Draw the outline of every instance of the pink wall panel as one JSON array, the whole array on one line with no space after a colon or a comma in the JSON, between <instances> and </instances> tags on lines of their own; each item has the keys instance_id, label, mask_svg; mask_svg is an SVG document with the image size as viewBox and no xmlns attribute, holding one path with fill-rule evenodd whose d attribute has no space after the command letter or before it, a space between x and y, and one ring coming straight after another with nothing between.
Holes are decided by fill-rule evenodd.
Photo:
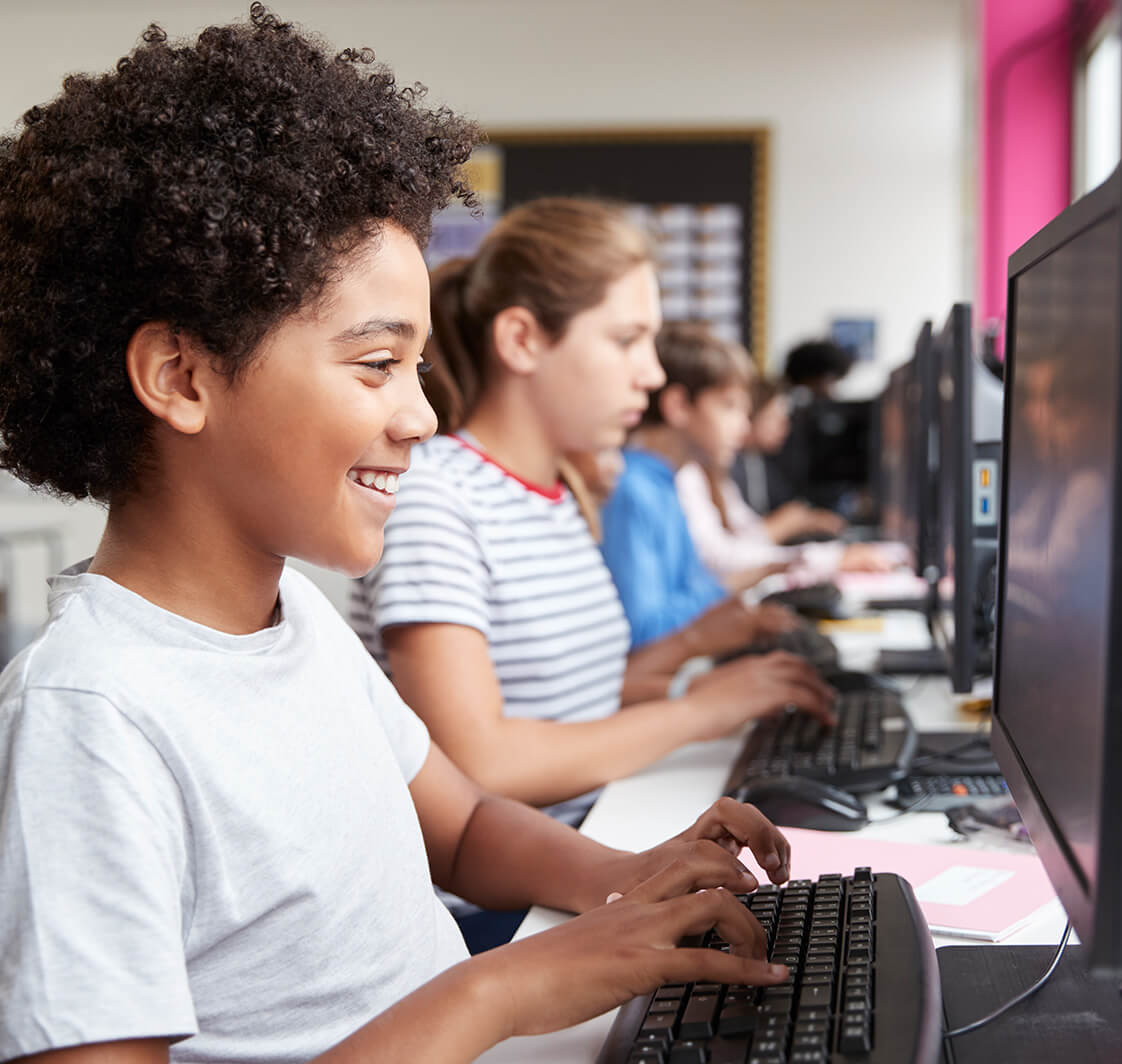
<instances>
[{"instance_id":1,"label":"pink wall panel","mask_svg":"<svg viewBox=\"0 0 1122 1064\"><path fill-rule=\"evenodd\" d=\"M1004 321L1008 255L1070 203L1071 192L1072 82L1075 23L1073 0L981 0L980 13L981 72L979 230L976 322Z\"/></svg>"}]
</instances>

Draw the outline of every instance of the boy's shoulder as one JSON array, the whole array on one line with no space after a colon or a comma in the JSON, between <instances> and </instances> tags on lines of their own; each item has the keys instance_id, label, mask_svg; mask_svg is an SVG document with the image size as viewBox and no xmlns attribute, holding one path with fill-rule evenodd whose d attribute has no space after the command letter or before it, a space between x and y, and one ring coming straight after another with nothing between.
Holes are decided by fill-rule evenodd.
<instances>
[{"instance_id":1,"label":"boy's shoulder","mask_svg":"<svg viewBox=\"0 0 1122 1064\"><path fill-rule=\"evenodd\" d=\"M81 564L54 577L50 582L48 620L37 636L12 659L0 675L0 701L7 702L33 688L53 688L80 691L95 695L113 687L115 678L131 674L136 663L144 660L154 635L150 627L136 623L129 610L118 609L110 587L100 588L96 579L89 578Z\"/></svg>"},{"instance_id":2,"label":"boy's shoulder","mask_svg":"<svg viewBox=\"0 0 1122 1064\"><path fill-rule=\"evenodd\" d=\"M0 675L0 701L8 702L32 688L67 690L105 698L117 704L161 688L170 697L175 683L206 659L208 672L217 667L224 654L265 654L281 642L276 627L243 636L228 636L164 610L111 580L85 572L85 562L51 579L48 621L34 640L16 655ZM337 625L343 634L351 631L327 598L308 577L286 565L279 585L285 620L302 630L323 630L326 625Z\"/></svg>"}]
</instances>

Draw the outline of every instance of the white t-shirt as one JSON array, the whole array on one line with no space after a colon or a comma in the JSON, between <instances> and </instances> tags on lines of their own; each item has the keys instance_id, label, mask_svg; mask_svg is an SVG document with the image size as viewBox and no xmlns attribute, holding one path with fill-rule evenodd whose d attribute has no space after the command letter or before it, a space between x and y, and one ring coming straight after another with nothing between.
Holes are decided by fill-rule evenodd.
<instances>
[{"instance_id":1,"label":"white t-shirt","mask_svg":"<svg viewBox=\"0 0 1122 1064\"><path fill-rule=\"evenodd\" d=\"M171 1059L178 1061L305 1061L330 1047L409 992L467 955L462 937L432 889L421 832L407 785L428 756L428 736L336 612L307 579L288 569L281 578L281 618L276 626L245 636L226 635L168 612L82 565L53 580L45 632L0 675L0 1059L76 1044L141 1037L178 1037Z\"/></svg>"},{"instance_id":2,"label":"white t-shirt","mask_svg":"<svg viewBox=\"0 0 1122 1064\"><path fill-rule=\"evenodd\" d=\"M469 437L439 436L414 449L409 472L401 478L395 510L387 523L382 561L374 571L352 586L351 621L368 648L386 667L380 630L396 624L451 623L476 628L484 634L503 695L505 716L570 722L598 720L618 711L630 640L627 622L614 584L585 521L567 488L546 492L526 484L482 455ZM547 808L547 812L571 823L582 817L596 795L587 795Z\"/></svg>"}]
</instances>

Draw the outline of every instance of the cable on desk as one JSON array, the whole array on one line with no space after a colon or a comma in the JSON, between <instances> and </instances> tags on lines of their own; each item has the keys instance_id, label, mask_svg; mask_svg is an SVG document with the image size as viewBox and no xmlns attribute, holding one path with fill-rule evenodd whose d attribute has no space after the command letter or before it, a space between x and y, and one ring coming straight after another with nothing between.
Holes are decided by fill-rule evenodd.
<instances>
[{"instance_id":1,"label":"cable on desk","mask_svg":"<svg viewBox=\"0 0 1122 1064\"><path fill-rule=\"evenodd\" d=\"M884 823L898 819L910 813L917 811L922 811L923 806L927 804L933 797L933 795L927 794L921 794L918 798L905 808L891 814L867 821L869 826Z\"/></svg>"},{"instance_id":2,"label":"cable on desk","mask_svg":"<svg viewBox=\"0 0 1122 1064\"><path fill-rule=\"evenodd\" d=\"M973 1022L944 1033L944 1039L948 1040L977 1029L989 1023L1038 991L1052 975L1059 963L1072 931L1072 923L1068 920L1055 953L1047 969L1035 983L992 1012Z\"/></svg>"},{"instance_id":3,"label":"cable on desk","mask_svg":"<svg viewBox=\"0 0 1122 1064\"><path fill-rule=\"evenodd\" d=\"M893 675L873 673L883 682L901 696L913 695L922 687L940 680L945 680L946 676L916 674L906 686Z\"/></svg>"}]
</instances>

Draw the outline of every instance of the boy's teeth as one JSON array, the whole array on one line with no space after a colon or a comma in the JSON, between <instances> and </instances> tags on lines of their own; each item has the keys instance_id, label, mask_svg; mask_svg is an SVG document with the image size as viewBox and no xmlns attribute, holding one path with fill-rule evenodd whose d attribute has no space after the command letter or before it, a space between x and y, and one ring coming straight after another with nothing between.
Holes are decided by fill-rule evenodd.
<instances>
[{"instance_id":1,"label":"boy's teeth","mask_svg":"<svg viewBox=\"0 0 1122 1064\"><path fill-rule=\"evenodd\" d=\"M387 494L396 494L398 490L399 480L398 474L368 471L361 472L351 469L347 474L348 479L361 484L366 487L381 491Z\"/></svg>"}]
</instances>

